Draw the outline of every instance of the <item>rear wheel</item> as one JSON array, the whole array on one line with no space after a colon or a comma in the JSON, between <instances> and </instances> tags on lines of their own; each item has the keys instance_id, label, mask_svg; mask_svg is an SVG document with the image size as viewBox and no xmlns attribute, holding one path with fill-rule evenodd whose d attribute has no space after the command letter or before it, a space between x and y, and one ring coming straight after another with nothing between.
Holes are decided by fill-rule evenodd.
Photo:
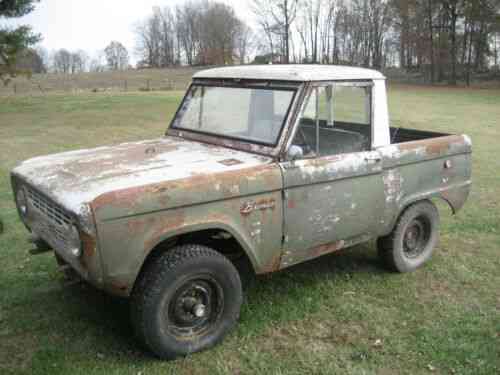
<instances>
[{"instance_id":1,"label":"rear wheel","mask_svg":"<svg viewBox=\"0 0 500 375\"><path fill-rule=\"evenodd\" d=\"M198 245L183 245L175 248L154 258L142 273L132 294L132 322L139 338L154 353L160 358L171 359L206 349L220 342L238 320L242 299L241 282L237 271L233 265L226 257L207 247Z\"/></svg>"},{"instance_id":2,"label":"rear wheel","mask_svg":"<svg viewBox=\"0 0 500 375\"><path fill-rule=\"evenodd\" d=\"M400 217L393 231L387 236L379 238L377 242L378 250L380 256L387 266L391 269L398 272L409 272L414 270L422 265L429 260L439 239L439 214L437 209L433 203L429 201L422 201L412 205L405 210Z\"/></svg>"}]
</instances>

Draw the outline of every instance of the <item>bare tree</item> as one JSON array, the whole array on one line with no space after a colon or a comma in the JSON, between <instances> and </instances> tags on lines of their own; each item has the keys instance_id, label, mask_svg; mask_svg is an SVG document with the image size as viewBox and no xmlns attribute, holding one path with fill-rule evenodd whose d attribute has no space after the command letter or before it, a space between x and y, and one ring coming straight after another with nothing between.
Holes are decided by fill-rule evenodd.
<instances>
[{"instance_id":1,"label":"bare tree","mask_svg":"<svg viewBox=\"0 0 500 375\"><path fill-rule=\"evenodd\" d=\"M184 53L186 61L188 65L193 65L196 55L198 54L200 41L199 26L201 14L199 4L195 2L190 1L176 8L176 18L177 24L176 31L180 46Z\"/></svg>"},{"instance_id":2,"label":"bare tree","mask_svg":"<svg viewBox=\"0 0 500 375\"><path fill-rule=\"evenodd\" d=\"M124 70L128 68L129 62L129 57L127 49L118 41L113 41L104 49L105 57L106 55L107 64L110 70Z\"/></svg>"},{"instance_id":3,"label":"bare tree","mask_svg":"<svg viewBox=\"0 0 500 375\"><path fill-rule=\"evenodd\" d=\"M449 36L451 44L451 48L450 53L452 71L451 72L450 85L457 85L457 22L459 15L461 3L459 0L441 0L443 9L446 13L448 19L449 25Z\"/></svg>"},{"instance_id":4,"label":"bare tree","mask_svg":"<svg viewBox=\"0 0 500 375\"><path fill-rule=\"evenodd\" d=\"M248 60L249 55L253 46L253 34L252 29L245 24L241 22L238 26L236 37L236 51L238 59L241 64L245 64Z\"/></svg>"},{"instance_id":5,"label":"bare tree","mask_svg":"<svg viewBox=\"0 0 500 375\"><path fill-rule=\"evenodd\" d=\"M38 46L34 48L40 58L45 71L48 71L50 68L50 58L49 53L47 49L41 46Z\"/></svg>"},{"instance_id":6,"label":"bare tree","mask_svg":"<svg viewBox=\"0 0 500 375\"><path fill-rule=\"evenodd\" d=\"M236 53L236 41L238 34L241 29L241 22L236 16L233 8L225 4L213 2L215 3L208 3L200 18L200 51L197 59L199 63L203 65L226 64L233 64Z\"/></svg>"},{"instance_id":7,"label":"bare tree","mask_svg":"<svg viewBox=\"0 0 500 375\"><path fill-rule=\"evenodd\" d=\"M281 46L282 63L289 63L290 59L291 32L293 24L296 18L298 6L298 0L253 0L253 5L252 9L255 14L260 20L260 25L268 37L271 51L273 54L273 36L277 36Z\"/></svg>"},{"instance_id":8,"label":"bare tree","mask_svg":"<svg viewBox=\"0 0 500 375\"><path fill-rule=\"evenodd\" d=\"M99 50L101 51L98 51L95 57L90 60L89 65L89 71L92 72L102 72L106 70L107 68L107 64L105 54L103 50Z\"/></svg>"},{"instance_id":9,"label":"bare tree","mask_svg":"<svg viewBox=\"0 0 500 375\"><path fill-rule=\"evenodd\" d=\"M174 15L168 7L163 8L155 7L152 15L137 25L136 30L136 34L137 38L136 51L141 58L140 65L150 67L165 67L175 65L179 63L178 42L176 35L176 20Z\"/></svg>"},{"instance_id":10,"label":"bare tree","mask_svg":"<svg viewBox=\"0 0 500 375\"><path fill-rule=\"evenodd\" d=\"M222 64L232 64L236 58L245 60L248 53L250 30L242 21L237 18L233 8L223 3L203 1L191 1L176 7L174 12L168 7L153 9L153 14L137 25L136 30L137 41L136 50L141 59L139 66L154 67L158 68L182 64L182 59L189 65L199 64L203 65Z\"/></svg>"},{"instance_id":11,"label":"bare tree","mask_svg":"<svg viewBox=\"0 0 500 375\"><path fill-rule=\"evenodd\" d=\"M67 74L71 73L71 63L72 59L71 52L65 49L60 49L54 53L52 58L53 62L53 71L57 73L60 73Z\"/></svg>"},{"instance_id":12,"label":"bare tree","mask_svg":"<svg viewBox=\"0 0 500 375\"><path fill-rule=\"evenodd\" d=\"M77 73L79 73L87 71L87 67L89 59L89 57L87 53L86 52L82 50L78 50L78 51L71 53L71 72L72 74Z\"/></svg>"}]
</instances>

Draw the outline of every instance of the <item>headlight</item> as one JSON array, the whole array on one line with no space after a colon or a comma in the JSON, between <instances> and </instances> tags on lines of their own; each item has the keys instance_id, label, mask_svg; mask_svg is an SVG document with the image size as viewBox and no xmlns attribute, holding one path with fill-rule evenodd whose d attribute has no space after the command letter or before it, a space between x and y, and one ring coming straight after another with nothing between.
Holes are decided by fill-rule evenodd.
<instances>
[{"instance_id":1,"label":"headlight","mask_svg":"<svg viewBox=\"0 0 500 375\"><path fill-rule=\"evenodd\" d=\"M71 229L71 233L69 233L71 246L70 250L71 254L75 257L80 257L82 254L82 249L80 237L79 232L76 226L72 224Z\"/></svg>"},{"instance_id":2,"label":"headlight","mask_svg":"<svg viewBox=\"0 0 500 375\"><path fill-rule=\"evenodd\" d=\"M19 210L22 216L24 217L27 215L28 211L28 204L25 192L23 188L21 188L17 191L16 196L16 202Z\"/></svg>"}]
</instances>

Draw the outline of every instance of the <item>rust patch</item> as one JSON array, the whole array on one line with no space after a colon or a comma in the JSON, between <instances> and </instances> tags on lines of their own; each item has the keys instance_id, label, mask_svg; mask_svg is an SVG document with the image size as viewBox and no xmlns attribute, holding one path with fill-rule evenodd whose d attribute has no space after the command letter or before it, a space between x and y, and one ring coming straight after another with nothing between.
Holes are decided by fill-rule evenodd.
<instances>
[{"instance_id":1,"label":"rust patch","mask_svg":"<svg viewBox=\"0 0 500 375\"><path fill-rule=\"evenodd\" d=\"M153 220L152 225L156 228L151 237L145 241L144 248L147 253L154 248L157 244L161 242L163 236L167 233L171 232L176 229L182 227L185 223L185 215L184 210L180 210L180 211L171 216L164 217L161 219ZM144 228L144 225L150 223L144 223L144 219L141 223L141 220L136 220L138 221L137 226Z\"/></svg>"},{"instance_id":2,"label":"rust patch","mask_svg":"<svg viewBox=\"0 0 500 375\"><path fill-rule=\"evenodd\" d=\"M395 145L401 151L415 151L420 148L424 148L426 153L426 154L434 156L443 154L449 151L450 145L455 142L459 143L463 143L463 138L460 136L453 135L451 136L446 136L415 141L406 142Z\"/></svg>"},{"instance_id":3,"label":"rust patch","mask_svg":"<svg viewBox=\"0 0 500 375\"><path fill-rule=\"evenodd\" d=\"M448 151L449 149L449 141L445 139L439 138L434 138L436 139L432 139L427 143L426 148L427 153L431 155L439 155L444 153Z\"/></svg>"},{"instance_id":4,"label":"rust patch","mask_svg":"<svg viewBox=\"0 0 500 375\"><path fill-rule=\"evenodd\" d=\"M83 246L84 255L88 258L93 257L95 254L96 243L94 238L84 232L82 232L80 236Z\"/></svg>"},{"instance_id":5,"label":"rust patch","mask_svg":"<svg viewBox=\"0 0 500 375\"><path fill-rule=\"evenodd\" d=\"M340 154L336 155L332 155L327 157L308 159L304 166L308 166L321 167L328 165L332 163L340 161L348 156L345 155L347 154Z\"/></svg>"},{"instance_id":6,"label":"rust patch","mask_svg":"<svg viewBox=\"0 0 500 375\"><path fill-rule=\"evenodd\" d=\"M269 273L276 271L280 269L281 261L281 251L278 251L276 255L272 258L270 262L261 269L260 274Z\"/></svg>"},{"instance_id":7,"label":"rust patch","mask_svg":"<svg viewBox=\"0 0 500 375\"><path fill-rule=\"evenodd\" d=\"M242 163L242 161L233 158L231 159L225 159L217 162L224 165L229 166L237 165Z\"/></svg>"},{"instance_id":8,"label":"rust patch","mask_svg":"<svg viewBox=\"0 0 500 375\"><path fill-rule=\"evenodd\" d=\"M132 188L128 189L119 190L103 194L94 199L90 204L94 212L105 206L112 205L116 207L124 207L128 208L132 207L135 203L135 197L137 193L138 188Z\"/></svg>"},{"instance_id":9,"label":"rust patch","mask_svg":"<svg viewBox=\"0 0 500 375\"><path fill-rule=\"evenodd\" d=\"M317 246L310 249L309 252L310 252L312 257L316 257L337 251L341 249L345 246L345 241L342 240L340 241L328 244Z\"/></svg>"},{"instance_id":10,"label":"rust patch","mask_svg":"<svg viewBox=\"0 0 500 375\"><path fill-rule=\"evenodd\" d=\"M154 156L159 153L166 154L177 150L178 146L174 144L156 142L152 145L144 144L124 144L116 146L113 150L105 151L95 154L100 158L98 163L92 158L88 159L84 158L72 163L66 164L64 173L70 174L68 176L81 175L91 171L93 176L106 173L106 178L115 176L119 176L123 174L123 166L129 165L140 164L147 165ZM109 173L109 171L114 171L114 173Z\"/></svg>"},{"instance_id":11,"label":"rust patch","mask_svg":"<svg viewBox=\"0 0 500 375\"><path fill-rule=\"evenodd\" d=\"M264 177L267 185L271 188L276 188L276 181L272 172L275 167L274 165L259 165L254 167L233 171L227 171L216 175L204 174L197 174L186 178L119 190L103 194L93 200L91 204L93 210L96 212L103 207L108 206L130 209L143 200L148 193L161 194L166 194L168 191L177 189L181 191L197 190L201 191L205 191L207 185L214 186L219 185L224 197L230 197L239 195L239 188L244 186L243 181L254 178L257 179ZM168 197L165 197L165 201L168 201Z\"/></svg>"},{"instance_id":12,"label":"rust patch","mask_svg":"<svg viewBox=\"0 0 500 375\"><path fill-rule=\"evenodd\" d=\"M84 232L81 232L80 235L83 251L83 255L81 259L81 263L83 267L88 268L90 260L95 255L96 251L96 242L94 238L88 234Z\"/></svg>"}]
</instances>

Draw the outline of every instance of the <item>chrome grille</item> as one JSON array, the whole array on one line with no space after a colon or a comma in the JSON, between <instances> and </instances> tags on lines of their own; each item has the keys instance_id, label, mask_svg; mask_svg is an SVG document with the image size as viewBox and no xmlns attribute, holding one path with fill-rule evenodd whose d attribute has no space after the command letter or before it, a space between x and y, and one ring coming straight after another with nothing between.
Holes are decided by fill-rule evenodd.
<instances>
[{"instance_id":1,"label":"chrome grille","mask_svg":"<svg viewBox=\"0 0 500 375\"><path fill-rule=\"evenodd\" d=\"M75 247L79 246L79 237L73 224L70 216L63 210L61 206L46 197L34 189L26 186L25 190L27 195L29 208L36 212L35 214L28 214L30 217L30 225L33 231L56 249L65 250L70 250Z\"/></svg>"},{"instance_id":2,"label":"chrome grille","mask_svg":"<svg viewBox=\"0 0 500 375\"><path fill-rule=\"evenodd\" d=\"M32 206L36 208L41 214L54 223L65 228L71 224L71 220L70 216L65 213L61 208L61 207L31 188L26 189L28 198Z\"/></svg>"}]
</instances>

